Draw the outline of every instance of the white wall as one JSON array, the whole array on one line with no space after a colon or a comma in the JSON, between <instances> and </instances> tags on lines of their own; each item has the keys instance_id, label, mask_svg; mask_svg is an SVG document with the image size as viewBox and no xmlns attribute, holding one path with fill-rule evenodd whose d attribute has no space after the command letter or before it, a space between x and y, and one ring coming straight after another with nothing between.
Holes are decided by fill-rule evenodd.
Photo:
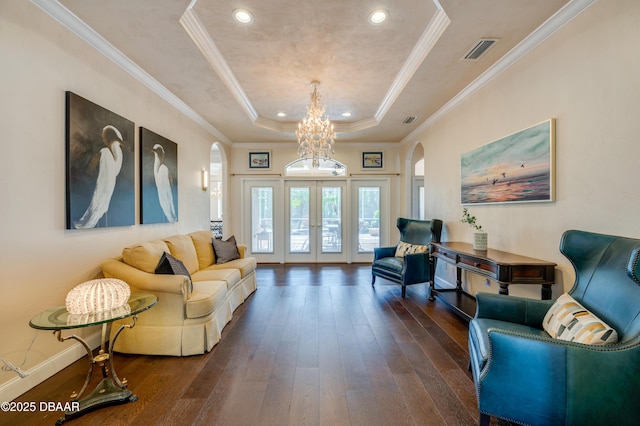
<instances>
[{"instance_id":1,"label":"white wall","mask_svg":"<svg viewBox=\"0 0 640 426\"><path fill-rule=\"evenodd\" d=\"M554 289L554 297L570 289L574 278L573 269L557 249L561 235L567 229L578 229L640 238L639 208L640 156L640 57L637 44L640 39L640 2L633 0L598 1L597 2L431 127L419 137L425 149L425 181L427 217L442 217L446 225L444 240L472 242L472 229L461 223L460 186L460 158L461 154L552 117L556 118L556 202L498 205L470 205L470 211L489 234L489 247L558 263L557 276L559 283ZM540 298L539 286L511 286L511 293ZM453 268L440 264L438 270L439 277L454 283ZM477 277L471 276L471 292L486 289ZM497 292L495 282L490 291Z\"/></svg>"},{"instance_id":2,"label":"white wall","mask_svg":"<svg viewBox=\"0 0 640 426\"><path fill-rule=\"evenodd\" d=\"M200 187L200 170L209 168L209 150L214 138L28 1L12 0L0 2L0 123L3 133L0 143L3 161L2 178L0 182L1 215L0 228L0 356L33 373L25 381L34 384L45 378L34 366L52 360L72 342L58 343L50 332L33 330L28 325L29 320L44 308L63 304L66 293L76 285L100 274L99 263L107 257L118 256L125 245L154 238L209 228L209 197ZM146 225L90 230L65 230L65 93L71 91L135 122L136 175L139 170L138 126L143 126L178 143L179 223L169 225ZM13 372L0 371L0 402L15 397L3 385L17 377ZM139 222L139 184L136 180L136 222ZM82 336L92 335L98 329L78 330ZM32 349L26 352L35 336Z\"/></svg>"}]
</instances>

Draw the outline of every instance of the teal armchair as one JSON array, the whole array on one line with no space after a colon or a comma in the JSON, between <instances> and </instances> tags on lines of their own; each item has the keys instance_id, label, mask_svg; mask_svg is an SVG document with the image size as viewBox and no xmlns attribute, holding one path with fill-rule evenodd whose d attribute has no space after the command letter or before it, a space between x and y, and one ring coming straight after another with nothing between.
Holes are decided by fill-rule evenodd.
<instances>
[{"instance_id":1,"label":"teal armchair","mask_svg":"<svg viewBox=\"0 0 640 426\"><path fill-rule=\"evenodd\" d=\"M640 418L640 240L580 231L566 231L561 239L560 250L571 262L576 271L576 280L569 294L587 309L617 331L619 338L617 343L603 346L594 346L554 339L543 330L542 321L553 302L484 293L477 293L477 311L469 326L470 365L474 379L480 414L480 425L488 425L492 416L519 424L540 425L598 425L602 424L637 425Z\"/></svg>"},{"instance_id":2,"label":"teal armchair","mask_svg":"<svg viewBox=\"0 0 640 426\"><path fill-rule=\"evenodd\" d=\"M400 241L416 245L426 245L428 250L424 253L407 254L402 257L395 257L397 245L392 247L380 247L374 249L374 260L372 266L372 285L373 287L377 276L402 285L402 297L405 298L407 285L426 282L430 282L433 278L434 265L429 255L429 242L440 242L443 221L436 219L425 221L402 218L398 218L396 225L400 232Z\"/></svg>"}]
</instances>

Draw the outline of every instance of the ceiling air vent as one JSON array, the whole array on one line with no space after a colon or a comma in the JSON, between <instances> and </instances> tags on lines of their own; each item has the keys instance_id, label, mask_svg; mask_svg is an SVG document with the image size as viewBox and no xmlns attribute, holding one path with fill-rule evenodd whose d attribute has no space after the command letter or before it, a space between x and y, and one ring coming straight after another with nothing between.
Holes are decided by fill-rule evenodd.
<instances>
[{"instance_id":1,"label":"ceiling air vent","mask_svg":"<svg viewBox=\"0 0 640 426\"><path fill-rule=\"evenodd\" d=\"M417 119L417 116L409 116L402 120L402 124L409 124L413 122Z\"/></svg>"},{"instance_id":2,"label":"ceiling air vent","mask_svg":"<svg viewBox=\"0 0 640 426\"><path fill-rule=\"evenodd\" d=\"M468 52L462 59L467 60L476 60L488 50L492 46L500 39L495 39L483 38L478 41Z\"/></svg>"}]
</instances>

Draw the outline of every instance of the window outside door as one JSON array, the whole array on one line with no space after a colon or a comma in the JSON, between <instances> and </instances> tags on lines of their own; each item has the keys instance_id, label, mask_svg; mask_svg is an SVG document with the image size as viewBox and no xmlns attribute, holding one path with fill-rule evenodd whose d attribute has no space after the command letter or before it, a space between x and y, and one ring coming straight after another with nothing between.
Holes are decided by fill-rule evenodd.
<instances>
[{"instance_id":1,"label":"window outside door","mask_svg":"<svg viewBox=\"0 0 640 426\"><path fill-rule=\"evenodd\" d=\"M388 218L390 213L388 198L389 180L367 179L369 180L354 180L351 185L353 210L351 222L352 230L352 239L356 244L351 255L351 262L371 262L373 258L373 251L375 247L385 246L389 239Z\"/></svg>"}]
</instances>

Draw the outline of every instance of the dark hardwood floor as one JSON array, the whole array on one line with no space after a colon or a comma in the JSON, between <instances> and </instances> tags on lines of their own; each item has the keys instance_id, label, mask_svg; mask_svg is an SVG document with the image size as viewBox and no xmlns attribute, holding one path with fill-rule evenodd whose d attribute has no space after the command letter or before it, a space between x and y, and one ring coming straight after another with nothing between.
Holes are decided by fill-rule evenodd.
<instances>
[{"instance_id":1,"label":"dark hardwood floor","mask_svg":"<svg viewBox=\"0 0 640 426\"><path fill-rule=\"evenodd\" d=\"M408 287L406 300L401 299L401 287L379 278L372 289L370 265L258 265L258 290L240 306L223 332L222 340L209 354L187 357L140 356L116 354L114 362L119 376L127 378L130 387L139 398L136 402L103 408L70 421L70 425L421 425L477 425L478 417L473 383L468 369L467 323L448 311L440 301L428 302L425 283ZM82 387L88 361L83 358L20 397L16 401L68 401L70 391ZM58 412L0 413L0 425L53 425L62 413ZM91 388L100 380L97 370Z\"/></svg>"}]
</instances>

